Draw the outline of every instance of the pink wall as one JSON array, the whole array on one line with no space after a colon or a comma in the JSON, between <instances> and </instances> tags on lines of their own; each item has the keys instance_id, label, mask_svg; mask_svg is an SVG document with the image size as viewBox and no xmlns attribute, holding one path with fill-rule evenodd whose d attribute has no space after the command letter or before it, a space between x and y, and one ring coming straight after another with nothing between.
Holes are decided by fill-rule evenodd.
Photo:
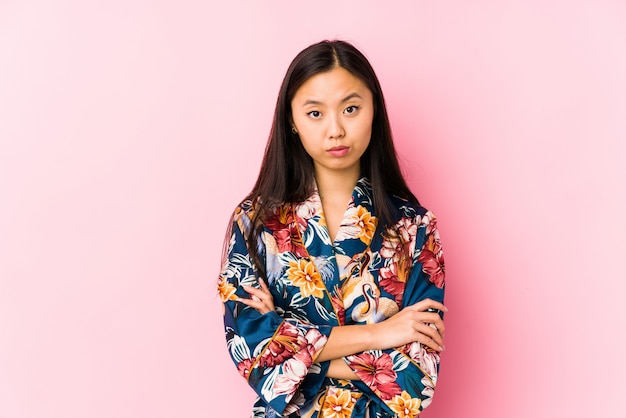
<instances>
[{"instance_id":1,"label":"pink wall","mask_svg":"<svg viewBox=\"0 0 626 418\"><path fill-rule=\"evenodd\" d=\"M0 0L0 418L138 418L247 416L252 397L227 356L221 328L221 309L215 290L223 234L230 211L253 184L268 131L278 85L291 58L303 47L322 38L340 37L352 41L370 57L385 90L399 148L410 182L423 202L438 214L448 262L447 338L438 393L424 416L431 418L625 417L626 361L623 252L626 229L626 4L621 0L555 1L409 1L388 3L357 1L328 2L258 1L239 2L166 1Z\"/></svg>"}]
</instances>

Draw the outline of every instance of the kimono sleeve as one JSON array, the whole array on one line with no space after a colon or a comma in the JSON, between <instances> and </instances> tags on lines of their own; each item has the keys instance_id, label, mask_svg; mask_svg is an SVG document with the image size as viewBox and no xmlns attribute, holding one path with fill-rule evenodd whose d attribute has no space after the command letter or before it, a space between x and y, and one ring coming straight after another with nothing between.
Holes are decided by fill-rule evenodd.
<instances>
[{"instance_id":1,"label":"kimono sleeve","mask_svg":"<svg viewBox=\"0 0 626 418\"><path fill-rule=\"evenodd\" d=\"M284 319L275 311L262 314L242 303L237 301L237 297L248 298L248 294L243 290L243 286L259 286L258 274L249 255L243 233L249 224L249 216L242 214L235 217L225 258L218 283L218 290L224 305L224 326L229 353L239 372L265 403L281 414L291 401L301 406L313 398L323 383L329 363L313 363L324 346L332 328L328 326L318 326L293 319Z\"/></svg>"},{"instance_id":2,"label":"kimono sleeve","mask_svg":"<svg viewBox=\"0 0 626 418\"><path fill-rule=\"evenodd\" d=\"M439 353L417 342L413 342L402 347L385 350L372 350L345 357L346 362L360 379L355 384L374 393L393 413L402 415L403 411L412 411L417 416L422 409L428 406L431 402L437 380L440 358ZM444 262L440 239L436 224L436 219L430 211L424 215L416 218L419 222L416 234L415 247L412 257L412 267L403 295L402 308L416 303L427 298L442 302L444 297Z\"/></svg>"}]
</instances>

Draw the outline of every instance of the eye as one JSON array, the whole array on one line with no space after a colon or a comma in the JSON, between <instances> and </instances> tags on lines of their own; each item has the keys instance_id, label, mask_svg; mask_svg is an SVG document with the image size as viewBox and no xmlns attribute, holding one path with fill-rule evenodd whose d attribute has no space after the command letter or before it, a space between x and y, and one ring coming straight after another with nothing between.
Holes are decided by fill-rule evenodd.
<instances>
[{"instance_id":1,"label":"eye","mask_svg":"<svg viewBox=\"0 0 626 418\"><path fill-rule=\"evenodd\" d=\"M306 113L313 119L317 119L321 117L321 112L317 111L318 110L314 110Z\"/></svg>"},{"instance_id":2,"label":"eye","mask_svg":"<svg viewBox=\"0 0 626 418\"><path fill-rule=\"evenodd\" d=\"M356 113L359 108L359 106L358 106L352 105L354 106L348 106L344 111L344 113L348 114L352 114Z\"/></svg>"}]
</instances>

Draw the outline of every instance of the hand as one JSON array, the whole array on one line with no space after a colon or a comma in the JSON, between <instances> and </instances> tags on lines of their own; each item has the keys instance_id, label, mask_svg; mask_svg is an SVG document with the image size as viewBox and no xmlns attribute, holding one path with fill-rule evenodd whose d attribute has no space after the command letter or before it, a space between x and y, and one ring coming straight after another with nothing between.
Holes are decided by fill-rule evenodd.
<instances>
[{"instance_id":1,"label":"hand","mask_svg":"<svg viewBox=\"0 0 626 418\"><path fill-rule=\"evenodd\" d=\"M447 309L443 304L429 299L425 299L413 305L406 307L396 314L380 323L372 324L372 329L374 332L374 341L377 349L383 349L399 347L412 342L418 342L436 351L444 351L443 338L445 331L445 327L443 321L437 312L428 312L427 309L435 309L446 313Z\"/></svg>"},{"instance_id":2,"label":"hand","mask_svg":"<svg viewBox=\"0 0 626 418\"><path fill-rule=\"evenodd\" d=\"M263 280L259 280L260 285L260 289L253 287L249 286L245 286L242 288L252 296L248 299L243 298L239 298L236 300L242 303L255 309L262 314L275 310L272 296L267 286Z\"/></svg>"}]
</instances>

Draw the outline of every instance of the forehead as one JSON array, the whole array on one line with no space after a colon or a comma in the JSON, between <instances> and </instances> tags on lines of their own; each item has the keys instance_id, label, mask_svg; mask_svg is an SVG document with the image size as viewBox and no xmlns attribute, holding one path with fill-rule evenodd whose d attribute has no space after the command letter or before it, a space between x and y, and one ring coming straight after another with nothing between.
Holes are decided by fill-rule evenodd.
<instances>
[{"instance_id":1,"label":"forehead","mask_svg":"<svg viewBox=\"0 0 626 418\"><path fill-rule=\"evenodd\" d=\"M291 104L298 104L304 101L311 100L324 103L331 103L336 101L340 101L352 93L357 93L364 99L371 99L371 93L365 84L357 77L343 68L339 67L326 72L320 73L313 76L300 86L296 92Z\"/></svg>"}]
</instances>

